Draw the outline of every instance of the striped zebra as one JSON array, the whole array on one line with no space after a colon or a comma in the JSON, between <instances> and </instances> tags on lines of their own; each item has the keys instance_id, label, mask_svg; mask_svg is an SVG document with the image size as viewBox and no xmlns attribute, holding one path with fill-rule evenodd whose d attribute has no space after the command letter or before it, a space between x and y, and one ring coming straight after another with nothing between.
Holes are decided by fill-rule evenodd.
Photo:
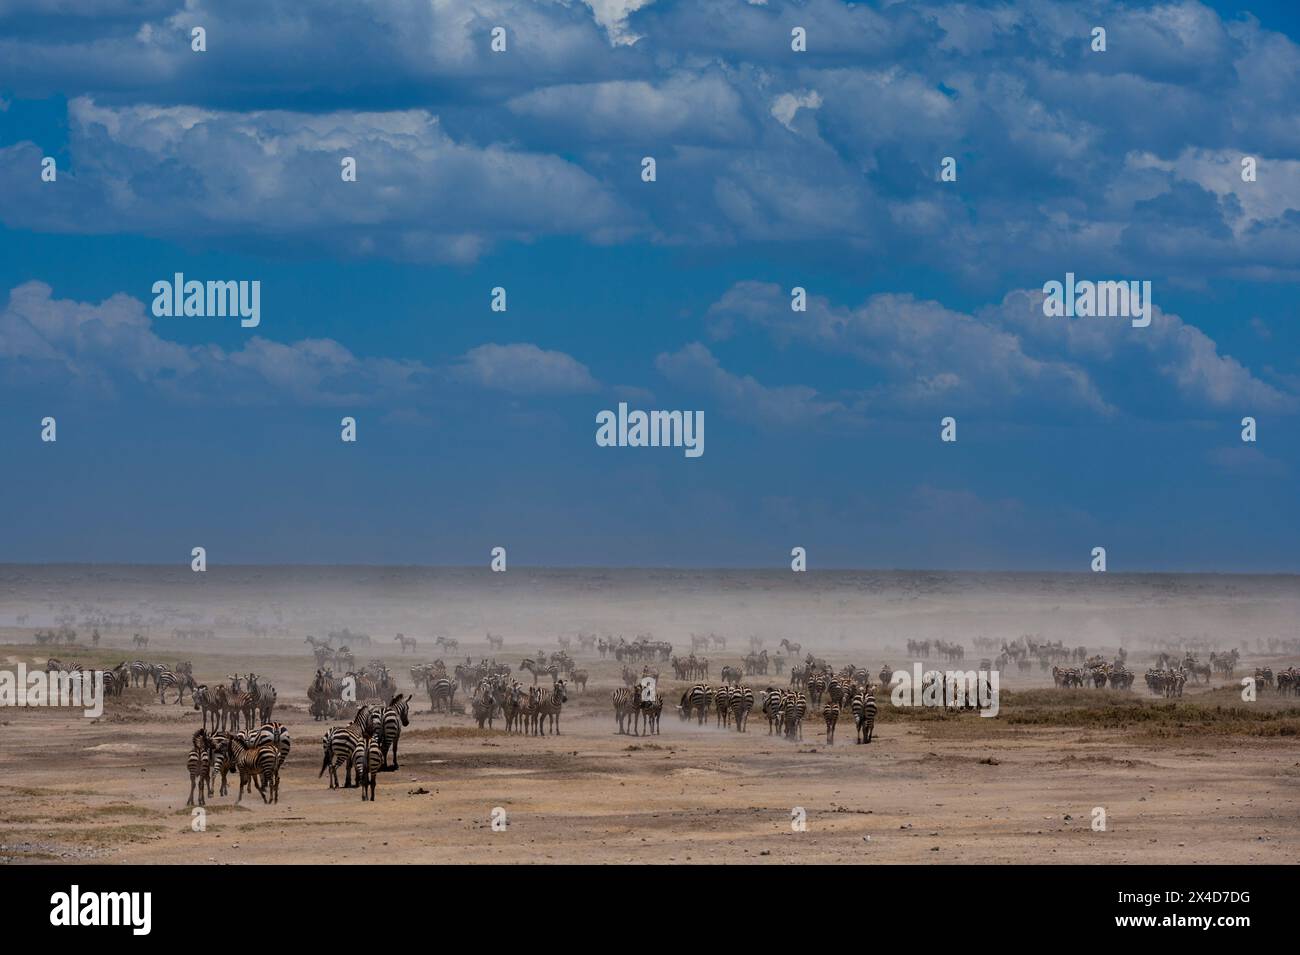
<instances>
[{"instance_id":1,"label":"striped zebra","mask_svg":"<svg viewBox=\"0 0 1300 955\"><path fill-rule=\"evenodd\" d=\"M219 775L221 780L218 795L223 796L228 796L228 774L233 765L230 744L231 734L225 731L215 731L209 736L212 746L212 757L210 771L208 779L208 793L210 797L213 793L213 780Z\"/></svg>"},{"instance_id":2,"label":"striped zebra","mask_svg":"<svg viewBox=\"0 0 1300 955\"><path fill-rule=\"evenodd\" d=\"M197 783L198 793L198 806L206 805L205 794L209 786L209 776L211 764L211 744L206 730L201 729L192 736L192 746L187 758L187 767L190 779L190 791L186 806L195 805L195 788Z\"/></svg>"},{"instance_id":3,"label":"striped zebra","mask_svg":"<svg viewBox=\"0 0 1300 955\"><path fill-rule=\"evenodd\" d=\"M824 674L816 674L809 677L807 684L808 695L815 706L821 704L821 698L827 687L827 680Z\"/></svg>"},{"instance_id":4,"label":"striped zebra","mask_svg":"<svg viewBox=\"0 0 1300 955\"><path fill-rule=\"evenodd\" d=\"M714 692L712 701L715 714L715 728L730 726L731 714L731 697L733 690L733 686L723 683Z\"/></svg>"},{"instance_id":5,"label":"striped zebra","mask_svg":"<svg viewBox=\"0 0 1300 955\"><path fill-rule=\"evenodd\" d=\"M653 703L645 704L643 711L645 715L648 733L659 735L660 731L660 724L664 703L664 697L662 693L656 693L655 699Z\"/></svg>"},{"instance_id":6,"label":"striped zebra","mask_svg":"<svg viewBox=\"0 0 1300 955\"><path fill-rule=\"evenodd\" d=\"M634 722L634 718L637 695L633 689L628 687L621 687L612 691L611 697L614 713L618 726L618 734L627 735ZM685 694L682 700L685 701Z\"/></svg>"},{"instance_id":7,"label":"striped zebra","mask_svg":"<svg viewBox=\"0 0 1300 955\"><path fill-rule=\"evenodd\" d=\"M550 693L542 695L539 701L537 717L538 735L545 735L545 725L549 718L552 735L560 735L559 720L563 704L567 701L566 681L557 678Z\"/></svg>"},{"instance_id":8,"label":"striped zebra","mask_svg":"<svg viewBox=\"0 0 1300 955\"><path fill-rule=\"evenodd\" d=\"M487 728L492 729L494 720L497 713L502 707L504 699L504 689L494 680L485 679L480 682L471 699L471 706L472 714L477 723L479 729Z\"/></svg>"},{"instance_id":9,"label":"striped zebra","mask_svg":"<svg viewBox=\"0 0 1300 955\"><path fill-rule=\"evenodd\" d=\"M262 724L270 723L277 700L277 695L274 685L267 683L258 687L257 710L257 716Z\"/></svg>"},{"instance_id":10,"label":"striped zebra","mask_svg":"<svg viewBox=\"0 0 1300 955\"><path fill-rule=\"evenodd\" d=\"M385 706L376 705L372 707L372 725L384 761L380 765L380 770L388 769L395 770L399 768L397 752L402 727L409 725L409 695L398 694ZM392 757L392 766L387 765L390 749Z\"/></svg>"},{"instance_id":11,"label":"striped zebra","mask_svg":"<svg viewBox=\"0 0 1300 955\"><path fill-rule=\"evenodd\" d=\"M456 688L452 680L446 677L436 678L430 678L427 684L428 695L431 703L431 712L437 713L444 706L448 716L452 711L452 704Z\"/></svg>"},{"instance_id":12,"label":"striped zebra","mask_svg":"<svg viewBox=\"0 0 1300 955\"><path fill-rule=\"evenodd\" d=\"M826 728L826 741L828 745L833 745L836 726L841 712L841 708L839 702L828 701L823 708L823 716Z\"/></svg>"},{"instance_id":13,"label":"striped zebra","mask_svg":"<svg viewBox=\"0 0 1300 955\"><path fill-rule=\"evenodd\" d=\"M788 691L768 686L761 696L760 703L760 709L767 718L769 725L769 735L782 732L782 722L784 710L784 704Z\"/></svg>"},{"instance_id":14,"label":"striped zebra","mask_svg":"<svg viewBox=\"0 0 1300 955\"><path fill-rule=\"evenodd\" d=\"M190 689L192 697L195 687L192 677L184 674L178 674L163 666L158 678L158 691L160 703L165 703L165 692L169 689L176 688L178 695L175 704L179 705L182 701L185 690Z\"/></svg>"},{"instance_id":15,"label":"striped zebra","mask_svg":"<svg viewBox=\"0 0 1300 955\"><path fill-rule=\"evenodd\" d=\"M276 746L279 752L279 756L276 769L278 773L287 759L291 748L291 736L288 728L278 722L267 722L249 733L251 745L258 746L270 744Z\"/></svg>"},{"instance_id":16,"label":"striped zebra","mask_svg":"<svg viewBox=\"0 0 1300 955\"><path fill-rule=\"evenodd\" d=\"M786 737L791 740L802 740L802 722L807 712L808 706L808 699L802 692L794 692L785 694L782 711L782 723Z\"/></svg>"},{"instance_id":17,"label":"striped zebra","mask_svg":"<svg viewBox=\"0 0 1300 955\"><path fill-rule=\"evenodd\" d=\"M522 704L523 688L517 681L512 681L511 685L507 688L501 705L502 713L505 723L505 731L508 733L521 731L523 703Z\"/></svg>"},{"instance_id":18,"label":"striped zebra","mask_svg":"<svg viewBox=\"0 0 1300 955\"><path fill-rule=\"evenodd\" d=\"M382 751L382 743L376 734L367 734L356 748L354 756L354 765L357 781L363 801L374 801L378 774L384 770L385 757Z\"/></svg>"},{"instance_id":19,"label":"striped zebra","mask_svg":"<svg viewBox=\"0 0 1300 955\"><path fill-rule=\"evenodd\" d=\"M680 709L683 719L689 719L689 715L694 712L697 717L698 726L704 724L707 712L711 704L713 693L709 683L700 683L692 686L683 693L681 700Z\"/></svg>"},{"instance_id":20,"label":"striped zebra","mask_svg":"<svg viewBox=\"0 0 1300 955\"><path fill-rule=\"evenodd\" d=\"M280 750L273 744L251 746L245 733L233 733L229 739L233 766L239 771L240 781L236 804L240 803L246 786L250 792L256 786L265 803L278 802L278 792L279 782L277 769L280 759Z\"/></svg>"},{"instance_id":21,"label":"striped zebra","mask_svg":"<svg viewBox=\"0 0 1300 955\"><path fill-rule=\"evenodd\" d=\"M729 703L731 715L735 722L738 732L746 732L748 716L753 707L755 698L752 687L745 685L731 686Z\"/></svg>"},{"instance_id":22,"label":"striped zebra","mask_svg":"<svg viewBox=\"0 0 1300 955\"><path fill-rule=\"evenodd\" d=\"M874 694L869 688L859 693L853 698L852 707L854 715L856 731L856 742L861 743L871 743L877 711L877 706Z\"/></svg>"},{"instance_id":23,"label":"striped zebra","mask_svg":"<svg viewBox=\"0 0 1300 955\"><path fill-rule=\"evenodd\" d=\"M330 773L330 789L339 789L338 774L339 766L345 766L345 779L343 788L352 788L352 773L358 748L362 746L365 738L354 726L345 727L334 727L326 731L322 738L323 759L318 778L328 769ZM373 739L373 733L368 738Z\"/></svg>"}]
</instances>

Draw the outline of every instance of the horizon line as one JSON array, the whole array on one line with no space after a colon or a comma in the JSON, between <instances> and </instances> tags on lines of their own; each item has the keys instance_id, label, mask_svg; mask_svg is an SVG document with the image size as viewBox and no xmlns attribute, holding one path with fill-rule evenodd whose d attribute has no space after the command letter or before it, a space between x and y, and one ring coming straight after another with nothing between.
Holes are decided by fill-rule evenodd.
<instances>
[{"instance_id":1,"label":"horizon line","mask_svg":"<svg viewBox=\"0 0 1300 955\"><path fill-rule=\"evenodd\" d=\"M1041 568L1027 569L1005 567L980 569L931 567L899 567L837 566L810 567L800 573L966 574L971 575L1018 574L1029 575L1148 576L1188 577L1197 576L1272 577L1298 577L1300 571L1184 570L1153 570L1145 569L1094 571ZM222 569L385 569L480 571L493 577L510 571L494 572L485 564L349 563L321 562L225 562L209 566L207 572ZM787 567L766 565L625 565L529 564L519 563L514 565L518 570L541 571L665 571L698 573L761 572L796 574ZM189 569L188 562L165 563L134 561L23 561L0 560L0 568L100 568L119 567L150 569Z\"/></svg>"}]
</instances>

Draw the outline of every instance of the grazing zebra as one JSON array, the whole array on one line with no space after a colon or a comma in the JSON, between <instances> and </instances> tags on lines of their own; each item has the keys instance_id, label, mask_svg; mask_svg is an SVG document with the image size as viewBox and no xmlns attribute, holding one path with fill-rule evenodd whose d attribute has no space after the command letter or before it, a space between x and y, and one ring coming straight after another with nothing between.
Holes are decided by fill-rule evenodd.
<instances>
[{"instance_id":1,"label":"grazing zebra","mask_svg":"<svg viewBox=\"0 0 1300 955\"><path fill-rule=\"evenodd\" d=\"M339 789L337 769L340 765L345 766L345 777L344 788L352 788L352 773L357 750L363 745L363 736L354 726L345 727L333 727L322 736L323 760L318 779L328 769L330 773L330 789ZM371 733L366 739L374 739Z\"/></svg>"},{"instance_id":2,"label":"grazing zebra","mask_svg":"<svg viewBox=\"0 0 1300 955\"><path fill-rule=\"evenodd\" d=\"M696 715L698 724L703 726L713 693L712 688L707 683L700 683L692 686L683 693L681 700L681 713L685 720L693 710Z\"/></svg>"},{"instance_id":3,"label":"grazing zebra","mask_svg":"<svg viewBox=\"0 0 1300 955\"><path fill-rule=\"evenodd\" d=\"M875 721L877 713L877 706L873 691L869 689L854 696L851 704L854 715L857 739L857 743L870 743L873 735Z\"/></svg>"},{"instance_id":4,"label":"grazing zebra","mask_svg":"<svg viewBox=\"0 0 1300 955\"><path fill-rule=\"evenodd\" d=\"M562 679L557 679L553 686L551 693L541 697L537 711L537 723L538 735L545 735L545 725L548 717L553 735L560 735L559 726L559 719L563 705L567 700L566 682Z\"/></svg>"},{"instance_id":5,"label":"grazing zebra","mask_svg":"<svg viewBox=\"0 0 1300 955\"><path fill-rule=\"evenodd\" d=\"M823 715L826 727L826 740L828 745L832 745L834 741L835 730L839 717L841 708L839 703L835 702L828 702L823 708Z\"/></svg>"},{"instance_id":6,"label":"grazing zebra","mask_svg":"<svg viewBox=\"0 0 1300 955\"><path fill-rule=\"evenodd\" d=\"M374 801L378 774L383 771L385 759L381 743L375 734L366 734L356 748L354 758L354 764L357 781L363 801Z\"/></svg>"},{"instance_id":7,"label":"grazing zebra","mask_svg":"<svg viewBox=\"0 0 1300 955\"><path fill-rule=\"evenodd\" d=\"M427 685L427 690L431 704L431 712L438 712L443 706L449 716L452 711L452 705L456 687L452 680L446 677L436 678L429 678Z\"/></svg>"},{"instance_id":8,"label":"grazing zebra","mask_svg":"<svg viewBox=\"0 0 1300 955\"><path fill-rule=\"evenodd\" d=\"M190 791L186 806L195 805L195 788L197 783L198 791L198 805L206 805L205 792L210 785L209 778L211 763L211 742L206 731L202 728L192 736L192 747L187 757L187 767L190 778Z\"/></svg>"}]
</instances>

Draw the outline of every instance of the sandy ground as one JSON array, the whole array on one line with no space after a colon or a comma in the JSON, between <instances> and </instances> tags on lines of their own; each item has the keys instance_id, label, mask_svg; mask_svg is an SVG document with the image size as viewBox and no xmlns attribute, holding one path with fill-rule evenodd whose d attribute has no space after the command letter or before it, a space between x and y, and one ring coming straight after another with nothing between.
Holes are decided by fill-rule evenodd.
<instances>
[{"instance_id":1,"label":"sandy ground","mask_svg":"<svg viewBox=\"0 0 1300 955\"><path fill-rule=\"evenodd\" d=\"M275 716L290 727L294 740L278 806L215 796L208 804L206 832L192 832L185 756L199 713L132 690L98 721L51 709L0 710L0 862L305 863L376 861L415 863L723 863L727 862L1046 863L1300 863L1300 748L1295 737L1183 735L1167 740L1092 726L1021 726L968 714L935 723L900 720L883 708L875 743L855 746L851 720L842 720L835 745L827 746L820 718L808 720L802 744L772 737L760 716L745 733L685 724L666 710L658 737L618 736L608 700L620 665L581 657L593 674L587 693L573 692L558 736L526 737L477 730L466 716L433 715L422 696L400 742L400 769L380 776L377 802L363 803L356 790L331 791L319 776L321 724L306 715L305 688L314 664L300 640L215 640L216 653L155 641L146 657L167 662L192 657L200 681L251 668L276 684L282 705ZM33 648L0 645L0 662L43 659ZM382 652L407 688L412 657ZM790 819L797 806L806 812L806 831L794 831ZM1092 830L1093 807L1105 808L1106 831ZM515 644L499 656L515 666L525 647ZM496 808L505 810L505 828L492 828ZM1024 683L1050 683L1036 668ZM460 653L486 654L488 648L466 645Z\"/></svg>"}]
</instances>

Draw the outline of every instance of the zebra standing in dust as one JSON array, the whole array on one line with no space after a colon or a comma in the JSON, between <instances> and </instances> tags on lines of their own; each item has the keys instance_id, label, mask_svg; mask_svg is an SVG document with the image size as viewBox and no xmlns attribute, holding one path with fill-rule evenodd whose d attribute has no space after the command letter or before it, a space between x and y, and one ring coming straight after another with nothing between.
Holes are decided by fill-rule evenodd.
<instances>
[{"instance_id":1,"label":"zebra standing in dust","mask_svg":"<svg viewBox=\"0 0 1300 955\"><path fill-rule=\"evenodd\" d=\"M840 714L840 703L831 701L823 707L823 715L826 727L826 741L828 745L833 745L834 741L835 730Z\"/></svg>"},{"instance_id":2,"label":"zebra standing in dust","mask_svg":"<svg viewBox=\"0 0 1300 955\"><path fill-rule=\"evenodd\" d=\"M785 694L782 710L782 723L787 739L794 740L802 740L802 722L807 712L808 706L807 696L800 692L794 692Z\"/></svg>"},{"instance_id":3,"label":"zebra standing in dust","mask_svg":"<svg viewBox=\"0 0 1300 955\"><path fill-rule=\"evenodd\" d=\"M730 710L738 732L746 732L748 716L754 705L754 693L752 687L745 685L731 687L730 698Z\"/></svg>"},{"instance_id":4,"label":"zebra standing in dust","mask_svg":"<svg viewBox=\"0 0 1300 955\"><path fill-rule=\"evenodd\" d=\"M397 752L402 727L409 725L409 709L410 697L399 693L385 706L372 706L372 723L384 761L379 768L395 770L399 768ZM392 766L386 766L390 749L392 754Z\"/></svg>"},{"instance_id":5,"label":"zebra standing in dust","mask_svg":"<svg viewBox=\"0 0 1300 955\"><path fill-rule=\"evenodd\" d=\"M630 728L634 723L634 717L637 695L631 687L621 687L612 691L611 698L614 714L618 727L618 734L623 735L628 734ZM683 694L683 706L685 706L686 694Z\"/></svg>"},{"instance_id":6,"label":"zebra standing in dust","mask_svg":"<svg viewBox=\"0 0 1300 955\"><path fill-rule=\"evenodd\" d=\"M784 713L785 697L790 694L786 691L768 686L761 697L760 708L769 721L769 735L782 732L782 721Z\"/></svg>"},{"instance_id":7,"label":"zebra standing in dust","mask_svg":"<svg viewBox=\"0 0 1300 955\"><path fill-rule=\"evenodd\" d=\"M545 724L548 717L553 735L560 735L559 726L559 720L563 704L567 701L566 681L562 679L556 679L550 694L543 694L538 704L537 717L538 735L545 735Z\"/></svg>"},{"instance_id":8,"label":"zebra standing in dust","mask_svg":"<svg viewBox=\"0 0 1300 955\"><path fill-rule=\"evenodd\" d=\"M444 707L449 716L452 711L452 707L456 686L448 677L430 678L427 684L427 691L430 699L431 707L430 712L437 712Z\"/></svg>"},{"instance_id":9,"label":"zebra standing in dust","mask_svg":"<svg viewBox=\"0 0 1300 955\"><path fill-rule=\"evenodd\" d=\"M277 768L280 758L279 748L272 743L253 747L248 744L246 734L234 733L229 740L233 764L240 774L239 792L235 803L240 803L246 785L250 792L256 786L265 803L278 802L278 775Z\"/></svg>"},{"instance_id":10,"label":"zebra standing in dust","mask_svg":"<svg viewBox=\"0 0 1300 955\"><path fill-rule=\"evenodd\" d=\"M703 725L710 705L713 692L708 683L700 683L692 686L682 693L680 705L680 714L683 720L687 720L693 711L697 717L698 725Z\"/></svg>"},{"instance_id":11,"label":"zebra standing in dust","mask_svg":"<svg viewBox=\"0 0 1300 955\"><path fill-rule=\"evenodd\" d=\"M209 777L211 762L211 742L205 729L201 729L192 736L192 747L187 757L187 767L190 778L190 791L186 806L195 805L195 789L196 783L198 788L198 805L205 806L205 791L210 786Z\"/></svg>"},{"instance_id":12,"label":"zebra standing in dust","mask_svg":"<svg viewBox=\"0 0 1300 955\"><path fill-rule=\"evenodd\" d=\"M339 789L338 774L338 766L345 766L345 777L344 788L352 788L352 775L357 751L363 744L363 737L355 724L348 727L333 727L322 736L323 760L318 779L328 769L330 773L330 789Z\"/></svg>"},{"instance_id":13,"label":"zebra standing in dust","mask_svg":"<svg viewBox=\"0 0 1300 955\"><path fill-rule=\"evenodd\" d=\"M877 711L877 706L873 691L868 688L859 692L854 696L851 705L854 716L856 731L856 742L861 743L871 743Z\"/></svg>"},{"instance_id":14,"label":"zebra standing in dust","mask_svg":"<svg viewBox=\"0 0 1300 955\"><path fill-rule=\"evenodd\" d=\"M355 751L354 762L357 780L363 801L374 801L378 774L383 770L385 759L382 750L382 744L374 733L365 735Z\"/></svg>"}]
</instances>

